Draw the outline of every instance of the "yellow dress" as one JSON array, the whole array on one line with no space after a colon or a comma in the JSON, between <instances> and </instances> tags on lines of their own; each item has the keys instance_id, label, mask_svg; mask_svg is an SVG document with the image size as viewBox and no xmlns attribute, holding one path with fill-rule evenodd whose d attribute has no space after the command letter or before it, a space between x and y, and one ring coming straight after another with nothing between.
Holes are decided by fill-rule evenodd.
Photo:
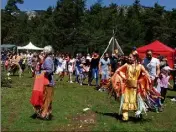
<instances>
[{"instance_id":1,"label":"yellow dress","mask_svg":"<svg viewBox=\"0 0 176 132\"><path fill-rule=\"evenodd\" d=\"M151 82L148 72L145 69L141 64L124 64L124 65L118 68L115 73L111 78L111 85L108 87L112 87L112 91L114 91L115 92L117 97L120 97L120 105L119 114L121 114L122 112L123 120L128 120L128 111L136 111L135 114L137 116L141 116L139 115L143 112L147 113L147 108L150 107L150 108L155 107L155 103L152 98L150 98L151 95L155 95L158 97L160 97L160 95L154 88L150 86Z\"/></svg>"},{"instance_id":2,"label":"yellow dress","mask_svg":"<svg viewBox=\"0 0 176 132\"><path fill-rule=\"evenodd\" d=\"M137 110L137 99L136 101L137 95L137 87L133 88L128 86L127 84L124 91L124 104L123 102L122 110ZM137 83L137 81L141 72L141 65L127 65L126 74L126 80L130 80L132 83L134 83L132 82ZM134 85L138 85L136 84L134 84Z\"/></svg>"}]
</instances>

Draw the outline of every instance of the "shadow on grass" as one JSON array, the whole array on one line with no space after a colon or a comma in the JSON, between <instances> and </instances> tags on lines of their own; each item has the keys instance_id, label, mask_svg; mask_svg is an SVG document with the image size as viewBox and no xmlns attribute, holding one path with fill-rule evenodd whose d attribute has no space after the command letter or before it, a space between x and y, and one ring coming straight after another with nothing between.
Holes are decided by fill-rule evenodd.
<instances>
[{"instance_id":1,"label":"shadow on grass","mask_svg":"<svg viewBox=\"0 0 176 132\"><path fill-rule=\"evenodd\" d=\"M91 84L90 87L97 86L95 84ZM88 83L83 83L83 85L87 85L88 87Z\"/></svg>"},{"instance_id":2,"label":"shadow on grass","mask_svg":"<svg viewBox=\"0 0 176 132\"><path fill-rule=\"evenodd\" d=\"M121 121L122 122L127 122L122 120L122 115L120 115L117 113L104 113L96 111L95 112L95 113L100 115L107 116L114 118L117 120ZM144 119L143 117L139 118L134 117L130 116L129 115L129 119L128 122L139 123L151 122L151 119Z\"/></svg>"},{"instance_id":3,"label":"shadow on grass","mask_svg":"<svg viewBox=\"0 0 176 132\"><path fill-rule=\"evenodd\" d=\"M9 76L15 77L20 75L17 74L13 74Z\"/></svg>"},{"instance_id":4,"label":"shadow on grass","mask_svg":"<svg viewBox=\"0 0 176 132\"><path fill-rule=\"evenodd\" d=\"M175 91L176 93L176 90L174 89L168 88L169 91Z\"/></svg>"},{"instance_id":5,"label":"shadow on grass","mask_svg":"<svg viewBox=\"0 0 176 132\"><path fill-rule=\"evenodd\" d=\"M167 98L173 99L175 96L167 96Z\"/></svg>"}]
</instances>

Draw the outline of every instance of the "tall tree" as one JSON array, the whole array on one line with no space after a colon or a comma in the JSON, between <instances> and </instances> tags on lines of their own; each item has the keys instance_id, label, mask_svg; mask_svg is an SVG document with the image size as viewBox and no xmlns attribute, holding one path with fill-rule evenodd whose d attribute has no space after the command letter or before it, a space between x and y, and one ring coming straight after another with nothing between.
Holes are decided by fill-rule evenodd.
<instances>
[{"instance_id":1,"label":"tall tree","mask_svg":"<svg viewBox=\"0 0 176 132\"><path fill-rule=\"evenodd\" d=\"M55 50L67 52L71 53L78 52L91 52L94 50L99 50L99 52L103 52L112 36L112 31L115 30L115 36L125 53L131 52L131 47L136 46L140 46L151 42L152 41L157 39L173 47L175 46L176 40L176 8L171 11L166 11L165 8L157 3L155 3L154 7L145 7L140 4L140 0L135 0L131 6L119 6L113 3L108 6L102 6L102 0L100 0L96 3L91 6L89 10L85 8L85 0L58 0L55 7L50 7L45 11L40 11L39 14L37 10L36 16L29 20L26 13L18 9L17 4L23 3L23 0L9 0L6 6L5 10L2 10L1 21L2 19L2 35L1 39L2 43L13 43L19 45L21 45L30 41L42 47L46 45L52 45Z\"/></svg>"},{"instance_id":2,"label":"tall tree","mask_svg":"<svg viewBox=\"0 0 176 132\"><path fill-rule=\"evenodd\" d=\"M23 4L24 2L24 0L8 0L7 3L6 7L5 5L5 10L11 13L15 11L20 11L20 10L17 6L17 4Z\"/></svg>"}]
</instances>

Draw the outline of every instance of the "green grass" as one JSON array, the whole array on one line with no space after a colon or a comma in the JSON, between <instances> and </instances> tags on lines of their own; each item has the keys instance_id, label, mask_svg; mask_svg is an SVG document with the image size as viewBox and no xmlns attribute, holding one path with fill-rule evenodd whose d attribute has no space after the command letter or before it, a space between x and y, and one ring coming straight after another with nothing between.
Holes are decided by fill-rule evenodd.
<instances>
[{"instance_id":1,"label":"green grass","mask_svg":"<svg viewBox=\"0 0 176 132\"><path fill-rule=\"evenodd\" d=\"M1 117L2 127L1 125L3 131L72 131L123 131L176 131L176 103L170 101L170 98L167 98L165 104L166 105L164 111L160 113L150 112L147 113L147 116L143 116L144 119L140 122L130 121L126 123L121 122L115 115L117 115L119 107L119 103L115 101L111 98L104 92L100 92L96 91L93 87L84 86L80 86L77 84L70 84L66 82L66 78L63 82L57 82L57 83L54 89L53 112L54 117L52 121L43 121L36 119L31 119L30 117L33 113L33 108L29 101L32 92L33 80L29 74L25 73L24 77L20 78L17 76L12 76L13 83L11 88L1 88L1 100L2 110L1 108L2 119ZM176 92L172 91L168 91L167 95L172 96L176 95ZM83 108L89 107L92 110L83 113ZM129 114L133 117L134 113L133 112Z\"/></svg>"}]
</instances>

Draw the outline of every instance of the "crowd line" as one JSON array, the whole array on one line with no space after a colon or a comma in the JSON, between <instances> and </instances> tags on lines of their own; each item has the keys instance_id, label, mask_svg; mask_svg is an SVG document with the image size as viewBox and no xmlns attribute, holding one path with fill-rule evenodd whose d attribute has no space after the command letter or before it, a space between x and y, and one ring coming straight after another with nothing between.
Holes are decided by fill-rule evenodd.
<instances>
[{"instance_id":1,"label":"crowd line","mask_svg":"<svg viewBox=\"0 0 176 132\"><path fill-rule=\"evenodd\" d=\"M154 103L149 102L148 106L154 104L157 112L162 112L164 107L164 103L166 96L168 87L173 87L170 83L171 76L170 71L172 70L169 66L167 62L167 58L161 55L157 58L153 57L153 53L152 50L146 50L146 57L142 60L138 54L135 47L133 48L131 54L128 56L122 56L118 55L117 49L110 54L106 52L101 58L97 51L95 51L91 54L84 54L78 53L74 56L70 54L66 53L61 53L57 52L54 54L53 52L49 53L49 59L46 55L47 50L44 52L40 52L36 53L36 52L30 53L32 52L15 53L8 51L2 51L1 57L3 68L7 71L7 75L10 77L11 74L15 74L18 71L20 77L23 77L22 74L27 68L33 74L30 76L34 77L39 74L45 69L45 72L50 74L48 77L52 87L55 83L59 83L59 81L63 81L65 76L68 76L68 83L77 83L80 85L85 85L92 86L92 81L95 80L97 90L101 91L101 92L106 90L111 78L116 78L113 76L117 76L116 79L122 79L126 86L126 91L128 91L128 87L139 87L133 85L138 83L135 82L141 80L135 77L140 77L140 74L145 74L149 76L148 80L156 90L157 91L152 97L146 96L153 99ZM123 115L124 119L128 119L128 113L123 111ZM136 104L134 103L128 108L133 107L132 109L136 110ZM55 74L56 79L55 80L51 77ZM153 91L154 92L156 91L151 89L150 94L151 96ZM176 101L176 97L170 100L172 101ZM154 99L154 95L160 98ZM121 75L124 71L125 77ZM161 96L157 95L157 92L158 92ZM129 97L134 96L129 94ZM50 106L46 106L47 109ZM47 88L49 91L50 87ZM87 78L87 83L85 82ZM130 101L131 99L126 102Z\"/></svg>"}]
</instances>

